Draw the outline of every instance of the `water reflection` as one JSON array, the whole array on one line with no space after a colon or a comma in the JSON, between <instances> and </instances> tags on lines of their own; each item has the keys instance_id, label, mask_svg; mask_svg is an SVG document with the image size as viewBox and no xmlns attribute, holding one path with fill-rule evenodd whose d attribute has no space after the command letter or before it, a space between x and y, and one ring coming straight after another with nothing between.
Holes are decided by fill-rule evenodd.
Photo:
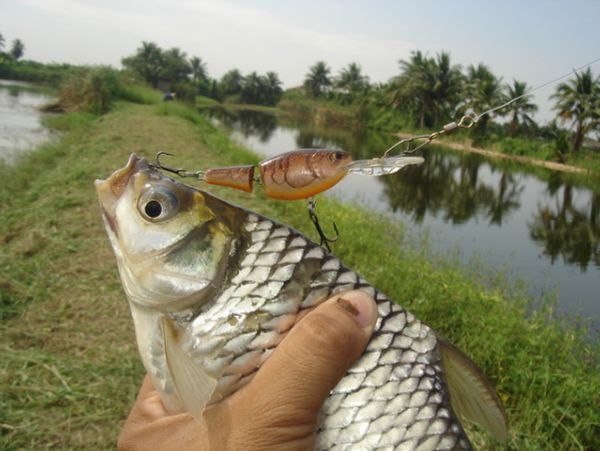
<instances>
[{"instance_id":1,"label":"water reflection","mask_svg":"<svg viewBox=\"0 0 600 451\"><path fill-rule=\"evenodd\" d=\"M234 128L245 137L256 136L262 142L267 142L271 137L278 125L277 119L274 115L248 110L230 110L219 108L213 108L205 110L209 116L217 118L227 127Z\"/></svg>"},{"instance_id":2,"label":"water reflection","mask_svg":"<svg viewBox=\"0 0 600 451\"><path fill-rule=\"evenodd\" d=\"M535 296L554 291L559 295L558 311L594 318L593 327L600 326L600 306L596 300L600 289L600 260L599 237L600 188L597 180L586 186L565 180L563 175L490 160L478 155L455 153L442 147L428 146L424 152L425 162L419 166L410 166L391 176L376 178L350 176L331 191L345 200L368 199L369 208L390 213L419 227L433 229L442 249L460 248L465 261L485 255L489 266L507 268L528 281L531 294ZM395 137L362 129L347 130L331 128L316 128L296 123L288 118L276 118L270 114L251 112L242 115L238 111L235 116L217 113L219 120L233 129L235 135L246 145L267 156L302 147L342 148L352 153L355 159L371 158L379 155L396 141Z\"/></svg>"},{"instance_id":3,"label":"water reflection","mask_svg":"<svg viewBox=\"0 0 600 451\"><path fill-rule=\"evenodd\" d=\"M556 196L556 202L537 205L537 210L529 226L531 238L543 246L543 252L554 262L560 254L566 263L579 265L582 271L586 270L590 261L600 268L600 194L594 192L586 205L578 207L573 204L573 187L570 183L560 188L562 195ZM549 185L549 191L556 192L553 188Z\"/></svg>"},{"instance_id":4,"label":"water reflection","mask_svg":"<svg viewBox=\"0 0 600 451\"><path fill-rule=\"evenodd\" d=\"M489 223L501 226L505 215L511 211L521 207L519 197L524 188L522 182L512 174L503 172L496 183L484 180L479 176L480 168L484 162L483 158L477 155L468 155L463 158L446 155L442 152L436 152L428 155L424 164L406 169L392 176L381 179L385 187L384 191L389 200L391 211L401 211L410 215L415 222L422 223L426 214L441 215L445 221L454 224L461 224L476 216L485 217Z\"/></svg>"}]
</instances>

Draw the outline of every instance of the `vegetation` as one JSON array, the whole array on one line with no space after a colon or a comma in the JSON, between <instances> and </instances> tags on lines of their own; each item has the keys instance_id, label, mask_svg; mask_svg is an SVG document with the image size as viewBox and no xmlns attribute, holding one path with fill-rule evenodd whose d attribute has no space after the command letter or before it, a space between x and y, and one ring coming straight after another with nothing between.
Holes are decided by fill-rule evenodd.
<instances>
[{"instance_id":1,"label":"vegetation","mask_svg":"<svg viewBox=\"0 0 600 451\"><path fill-rule=\"evenodd\" d=\"M129 78L124 74L106 66L100 66L83 69L76 74L65 79L60 85L56 102L45 107L45 111L64 112L88 112L96 114L107 113L117 100L125 100L136 103L150 104L159 102L162 96L159 92Z\"/></svg>"},{"instance_id":2,"label":"vegetation","mask_svg":"<svg viewBox=\"0 0 600 451\"><path fill-rule=\"evenodd\" d=\"M472 143L502 150L509 149L511 143L519 143L519 148L510 149L510 153L525 154L530 156L543 155L545 159L565 161L568 155L580 152L585 136L597 138L600 132L599 107L600 77L594 78L590 69L559 85L553 98L557 99L558 118L561 125L570 125L571 129L563 129L554 122L542 127L536 124L531 115L537 111L526 83L518 80L506 85L485 64L471 65L464 73L460 66L451 63L449 53L443 52L432 58L419 51L413 51L408 60L400 60L400 74L384 84L371 85L354 62L342 70L337 78L332 78L330 69L325 62L321 61L312 66L305 78L303 94L295 88L292 96L285 93L279 107L294 112L301 111L304 117L320 118L325 110L341 112L344 105L353 108L358 114L355 121L376 129L420 134L438 130L445 124L467 113L480 114L515 99L508 106L493 113L481 116L468 135ZM590 155L598 155L598 141L584 153ZM503 116L508 119L499 124L495 119ZM571 161L584 161L579 158L570 157ZM574 143L569 146L563 145L570 140Z\"/></svg>"},{"instance_id":3,"label":"vegetation","mask_svg":"<svg viewBox=\"0 0 600 451\"><path fill-rule=\"evenodd\" d=\"M594 131L598 133L600 130L600 76L594 77L589 67L586 71L580 73L576 73L574 78L565 83L559 84L553 97L557 100L556 106L561 120L566 122L571 121L575 128L572 151L575 153L581 148L584 138L588 132Z\"/></svg>"},{"instance_id":4,"label":"vegetation","mask_svg":"<svg viewBox=\"0 0 600 451\"><path fill-rule=\"evenodd\" d=\"M0 32L0 65L18 61L24 54L25 49L25 45L21 40L17 38L12 41L11 47L8 53L4 53L2 50L5 46L5 40L4 36Z\"/></svg>"},{"instance_id":5,"label":"vegetation","mask_svg":"<svg viewBox=\"0 0 600 451\"><path fill-rule=\"evenodd\" d=\"M309 97L316 98L323 96L329 89L333 85L330 76L330 69L324 61L319 61L312 66L304 81L304 87L306 92Z\"/></svg>"},{"instance_id":6,"label":"vegetation","mask_svg":"<svg viewBox=\"0 0 600 451\"><path fill-rule=\"evenodd\" d=\"M157 149L170 149L177 155L182 166L215 166L258 162L258 158L231 141L194 110L176 102L142 105L116 102L107 114L71 113L53 118L53 123L64 131L61 140L33 152L13 167L0 167L0 292L1 296L0 401L1 448L11 449L49 447L113 449L119 429L138 390L143 372L137 352L130 315L99 215L92 182L123 165L132 148L151 158ZM549 319L551 310L542 309L527 318L528 304L498 275L485 287L460 271L452 261L438 261L433 266L425 252L413 249L402 228L368 212L324 198L319 201L319 214L334 219L344 234L333 250L345 262L469 353L493 380L507 408L510 424L510 449L597 449L600 445L597 432L600 422L597 407L600 377L597 348L585 343L580 335ZM303 203L270 201L258 195L210 187L217 194L289 224L315 237ZM470 431L479 449L500 448L481 433Z\"/></svg>"}]
</instances>

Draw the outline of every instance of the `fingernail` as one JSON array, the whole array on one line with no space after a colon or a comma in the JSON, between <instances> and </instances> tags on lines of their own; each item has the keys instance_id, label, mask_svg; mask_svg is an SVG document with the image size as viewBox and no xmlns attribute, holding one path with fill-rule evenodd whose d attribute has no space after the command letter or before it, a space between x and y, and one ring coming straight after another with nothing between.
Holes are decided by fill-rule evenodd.
<instances>
[{"instance_id":1,"label":"fingernail","mask_svg":"<svg viewBox=\"0 0 600 451\"><path fill-rule=\"evenodd\" d=\"M360 326L370 331L375 319L377 310L374 300L362 291L357 290L342 294L336 301L339 306L352 315Z\"/></svg>"}]
</instances>

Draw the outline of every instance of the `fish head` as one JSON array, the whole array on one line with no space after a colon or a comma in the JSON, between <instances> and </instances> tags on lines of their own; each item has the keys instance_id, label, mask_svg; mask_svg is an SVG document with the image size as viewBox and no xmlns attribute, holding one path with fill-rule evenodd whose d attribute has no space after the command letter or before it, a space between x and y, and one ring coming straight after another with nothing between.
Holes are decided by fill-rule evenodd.
<instances>
[{"instance_id":1,"label":"fish head","mask_svg":"<svg viewBox=\"0 0 600 451\"><path fill-rule=\"evenodd\" d=\"M102 211L104 222L118 265L124 288L130 302L168 312L179 311L195 306L207 299L226 269L228 253L233 240L233 217L227 207L235 208L201 191L177 182L163 174L145 159L132 154L126 166L116 171L105 180L97 180L95 184Z\"/></svg>"}]
</instances>

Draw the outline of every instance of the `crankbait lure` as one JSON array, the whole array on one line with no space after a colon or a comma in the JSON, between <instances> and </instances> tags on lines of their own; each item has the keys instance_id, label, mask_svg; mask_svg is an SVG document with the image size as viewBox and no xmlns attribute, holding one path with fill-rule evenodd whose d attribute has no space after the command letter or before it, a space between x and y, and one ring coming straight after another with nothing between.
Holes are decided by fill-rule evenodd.
<instances>
[{"instance_id":1,"label":"crankbait lure","mask_svg":"<svg viewBox=\"0 0 600 451\"><path fill-rule=\"evenodd\" d=\"M262 161L257 165L259 176L255 178L256 168L252 165L212 168L196 171L188 171L182 168L176 169L162 163L159 158L163 155L172 155L166 152L157 152L155 167L185 177L193 177L208 184L224 186L252 193L254 181L261 184L267 197L280 200L294 200L310 198L334 186L348 174L356 174L373 176L390 175L409 165L417 165L424 162L423 157L405 156L385 157L353 161L350 154L342 150L320 149L301 149L278 155Z\"/></svg>"},{"instance_id":2,"label":"crankbait lure","mask_svg":"<svg viewBox=\"0 0 600 451\"><path fill-rule=\"evenodd\" d=\"M182 177L193 177L208 184L224 186L252 193L254 181L261 184L267 197L280 200L291 200L308 199L308 212L320 238L320 245L331 251L329 243L336 241L339 236L337 226L333 223L336 234L334 238L327 237L320 224L316 211L316 203L312 197L334 186L348 174L355 174L377 176L393 174L408 165L420 164L424 162L423 157L407 156L383 157L366 160L353 161L350 154L342 150L320 149L302 149L278 155L262 161L257 165L259 177L255 178L255 167L251 165L211 168L205 170L189 171L182 168L175 169L160 162L161 155L173 155L163 151L157 153L153 167L174 173Z\"/></svg>"}]
</instances>

